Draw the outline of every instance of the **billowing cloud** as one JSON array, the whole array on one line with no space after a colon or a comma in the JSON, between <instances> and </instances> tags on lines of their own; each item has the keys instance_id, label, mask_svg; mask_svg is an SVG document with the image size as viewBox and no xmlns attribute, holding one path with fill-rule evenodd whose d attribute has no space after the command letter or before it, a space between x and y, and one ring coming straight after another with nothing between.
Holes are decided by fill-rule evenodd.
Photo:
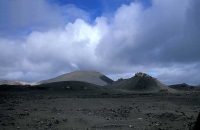
<instances>
[{"instance_id":1,"label":"billowing cloud","mask_svg":"<svg viewBox=\"0 0 200 130\"><path fill-rule=\"evenodd\" d=\"M16 14L12 12L15 8L13 7L11 11L11 15L0 19L2 21L9 21L5 27L16 30L23 27L31 29L28 35L23 35L23 38L18 38L14 39L8 38L0 38L0 61L0 79L13 79L29 81L36 81L51 77L68 72L81 69L92 70L96 70L108 75L115 79L122 77L130 77L136 72L140 71L148 73L156 77L167 84L186 82L192 84L199 84L198 74L193 78L194 75L199 73L200 59L199 57L200 53L200 40L199 36L200 32L200 15L199 17L200 10L197 5L200 5L196 0L166 0L168 1L153 0L151 7L146 8L141 3L133 2L128 5L121 5L116 11L112 17L105 16L97 17L92 23L88 12L79 9L73 5L60 6L55 4L50 4L46 1L37 1L31 4L34 5L40 4L38 11L34 12L29 7L28 9L23 6L21 11L25 12L14 18ZM9 33L4 30L0 30L1 33ZM9 6L12 6L13 1L9 1ZM30 5L24 1L20 1L17 5L21 2ZM26 19L24 21L19 19L21 17ZM14 17L13 21L7 20ZM5 12L0 15L5 15ZM2 24L0 27L3 28Z\"/></svg>"}]
</instances>

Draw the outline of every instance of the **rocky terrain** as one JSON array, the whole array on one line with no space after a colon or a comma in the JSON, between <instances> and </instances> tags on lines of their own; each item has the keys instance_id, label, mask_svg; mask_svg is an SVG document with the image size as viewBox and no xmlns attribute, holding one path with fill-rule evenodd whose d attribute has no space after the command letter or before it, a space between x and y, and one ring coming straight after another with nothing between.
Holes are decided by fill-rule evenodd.
<instances>
[{"instance_id":1,"label":"rocky terrain","mask_svg":"<svg viewBox=\"0 0 200 130\"><path fill-rule=\"evenodd\" d=\"M11 85L7 84L0 85L0 128L3 130L14 130L18 129L25 130L29 129L33 130L77 130L146 130L192 130L200 110L200 91L192 90L194 91L179 90L168 87L155 78L143 73L136 73L131 79L123 79L113 82L106 77L100 79L96 71L91 82L85 82L91 75L84 75L84 81L63 81L46 83L35 85ZM107 85L103 86L96 84L101 82L107 82ZM79 76L86 72L78 72Z\"/></svg>"},{"instance_id":2,"label":"rocky terrain","mask_svg":"<svg viewBox=\"0 0 200 130\"><path fill-rule=\"evenodd\" d=\"M34 130L43 129L62 130L66 129L71 130L116 130L123 129L127 130L131 129L146 130L187 130L193 128L196 119L200 110L200 93L168 94L159 93L139 94L114 94L112 95L103 93L101 94L80 95L76 93L69 95L65 92L58 92L43 90L32 91L26 91L22 92L18 91L11 92L7 91L0 91L0 124L2 130L20 129L25 130L29 129Z\"/></svg>"}]
</instances>

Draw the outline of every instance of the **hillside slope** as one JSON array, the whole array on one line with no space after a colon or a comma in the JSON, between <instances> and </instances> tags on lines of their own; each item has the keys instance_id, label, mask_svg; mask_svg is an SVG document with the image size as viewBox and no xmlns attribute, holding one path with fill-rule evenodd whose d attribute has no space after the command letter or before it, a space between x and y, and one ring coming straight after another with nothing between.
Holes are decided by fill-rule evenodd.
<instances>
[{"instance_id":1,"label":"hillside slope","mask_svg":"<svg viewBox=\"0 0 200 130\"><path fill-rule=\"evenodd\" d=\"M104 75L96 71L74 71L76 72L72 72L70 73L64 74L55 78L50 79L41 81L33 84L32 85L46 84L49 83L64 81L80 81L89 83L101 86L103 86L113 82L114 81Z\"/></svg>"},{"instance_id":2,"label":"hillside slope","mask_svg":"<svg viewBox=\"0 0 200 130\"><path fill-rule=\"evenodd\" d=\"M167 91L171 92L174 90L165 85L155 78L148 75L144 73L139 72L141 73L136 73L132 78L128 79L122 79L115 82L110 85L107 85L107 87L111 87L112 88L126 90L130 91L145 92L152 92Z\"/></svg>"}]
</instances>

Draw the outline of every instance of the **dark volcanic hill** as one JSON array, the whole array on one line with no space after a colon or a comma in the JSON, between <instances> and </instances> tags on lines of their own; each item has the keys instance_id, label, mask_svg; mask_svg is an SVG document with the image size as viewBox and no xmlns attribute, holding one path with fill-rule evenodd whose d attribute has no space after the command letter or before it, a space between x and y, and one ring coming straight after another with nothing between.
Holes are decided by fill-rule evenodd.
<instances>
[{"instance_id":1,"label":"dark volcanic hill","mask_svg":"<svg viewBox=\"0 0 200 130\"><path fill-rule=\"evenodd\" d=\"M103 91L108 89L104 88L101 88L103 87L97 85L85 82L79 81L59 81L61 82L56 82L44 84L34 86L30 87L31 89L42 90L57 90L73 92L90 92L90 94L94 93L98 93L100 92L102 93L107 91Z\"/></svg>"},{"instance_id":2,"label":"dark volcanic hill","mask_svg":"<svg viewBox=\"0 0 200 130\"><path fill-rule=\"evenodd\" d=\"M113 82L113 80L112 80L106 76L96 71L76 71L74 72L69 73L65 74L64 74L55 78L50 79L41 81L36 83L32 84L34 85L35 84L35 85L51 83L55 82L66 81L80 81L89 83L101 86L103 86Z\"/></svg>"},{"instance_id":3,"label":"dark volcanic hill","mask_svg":"<svg viewBox=\"0 0 200 130\"><path fill-rule=\"evenodd\" d=\"M132 78L128 79L122 79L115 82L109 85L107 85L107 87L111 87L112 88L126 90L130 91L145 92L152 92L167 91L171 92L174 90L165 85L155 78L148 75L144 73L139 72L141 73L136 73Z\"/></svg>"},{"instance_id":4,"label":"dark volcanic hill","mask_svg":"<svg viewBox=\"0 0 200 130\"><path fill-rule=\"evenodd\" d=\"M169 87L177 90L186 91L191 91L200 90L200 88L197 86L192 86L185 83L181 84L170 85Z\"/></svg>"}]
</instances>

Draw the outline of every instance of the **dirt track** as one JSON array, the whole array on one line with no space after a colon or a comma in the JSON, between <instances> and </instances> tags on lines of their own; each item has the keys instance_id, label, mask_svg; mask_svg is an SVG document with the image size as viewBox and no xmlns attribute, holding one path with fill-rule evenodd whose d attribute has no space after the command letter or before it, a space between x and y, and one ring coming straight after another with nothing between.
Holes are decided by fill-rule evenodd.
<instances>
[{"instance_id":1,"label":"dirt track","mask_svg":"<svg viewBox=\"0 0 200 130\"><path fill-rule=\"evenodd\" d=\"M126 130L132 129L139 130L152 129L159 130L178 130L187 130L192 128L200 110L200 98L199 93L187 94L141 94L119 95L110 95L104 94L95 96L91 95L85 96L69 96L65 92L33 91L31 92L0 92L0 127L2 130L21 129L25 130L29 129L34 130L38 129L45 130L43 129L52 130L110 130L112 129L117 130L121 129Z\"/></svg>"}]
</instances>

